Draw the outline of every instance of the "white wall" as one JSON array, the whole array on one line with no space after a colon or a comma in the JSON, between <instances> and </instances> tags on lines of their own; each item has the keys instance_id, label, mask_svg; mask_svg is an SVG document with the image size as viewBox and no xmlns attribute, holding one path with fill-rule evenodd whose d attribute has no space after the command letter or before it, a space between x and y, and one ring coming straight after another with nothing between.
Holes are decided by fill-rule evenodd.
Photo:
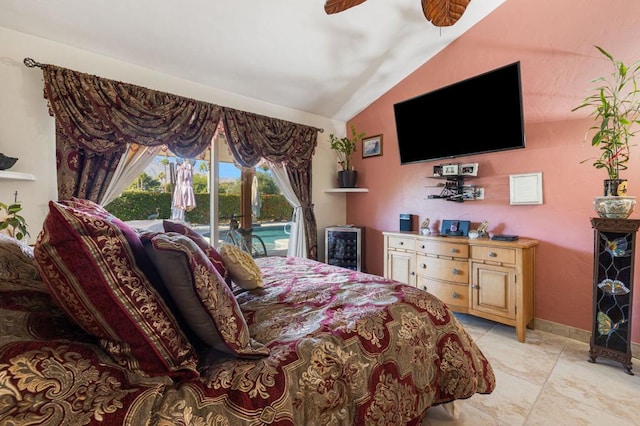
<instances>
[{"instance_id":1,"label":"white wall","mask_svg":"<svg viewBox=\"0 0 640 426\"><path fill-rule=\"evenodd\" d=\"M23 63L24 57L29 57L41 63L49 63L83 72L243 110L325 129L320 135L313 161L313 198L318 225L319 254L323 259L324 245L324 227L345 222L346 212L345 194L326 194L324 190L334 186L336 167L335 156L328 146L328 134L344 135L345 123L286 108L205 86L68 46L0 27L0 152L20 159L10 171L30 173L36 175L36 182L0 180L0 201L6 203L13 202L13 192L18 191L31 236L30 243L34 243L48 210L47 204L49 200L57 198L54 121L48 114L46 102L43 96L43 78L40 69L26 67Z\"/></svg>"}]
</instances>

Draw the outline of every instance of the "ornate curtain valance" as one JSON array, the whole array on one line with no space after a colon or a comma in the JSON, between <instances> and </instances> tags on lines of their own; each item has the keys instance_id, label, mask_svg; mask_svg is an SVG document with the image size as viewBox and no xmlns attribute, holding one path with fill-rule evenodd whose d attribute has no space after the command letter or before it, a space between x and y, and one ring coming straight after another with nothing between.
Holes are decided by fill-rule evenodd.
<instances>
[{"instance_id":1,"label":"ornate curtain valance","mask_svg":"<svg viewBox=\"0 0 640 426\"><path fill-rule=\"evenodd\" d=\"M49 105L49 112L56 120L65 136L80 147L87 148L96 153L123 151L129 142L147 146L166 145L176 154L185 157L193 157L207 148L210 144L219 122L222 110L220 106L91 75L51 65L41 65L45 82L44 93Z\"/></svg>"},{"instance_id":2,"label":"ornate curtain valance","mask_svg":"<svg viewBox=\"0 0 640 426\"><path fill-rule=\"evenodd\" d=\"M317 133L319 129L265 116L224 107L223 116L223 123L230 149L238 162L244 167L253 167L263 158L274 163L284 163L295 169L308 168L317 143Z\"/></svg>"},{"instance_id":3,"label":"ornate curtain valance","mask_svg":"<svg viewBox=\"0 0 640 426\"><path fill-rule=\"evenodd\" d=\"M303 206L311 206L311 159L317 144L317 134L320 129L207 103L50 65L39 64L28 57L24 59L25 66L42 68L45 82L44 91L50 114L56 118L56 148L59 198L79 197L97 201L103 198L122 155L130 143L148 146L167 145L171 151L182 157L193 158L208 147L222 119L230 150L238 162L245 167L254 167L262 157L274 163L285 163L295 192ZM313 259L317 256L316 220L312 209L307 208L302 210L306 231L308 256Z\"/></svg>"}]
</instances>

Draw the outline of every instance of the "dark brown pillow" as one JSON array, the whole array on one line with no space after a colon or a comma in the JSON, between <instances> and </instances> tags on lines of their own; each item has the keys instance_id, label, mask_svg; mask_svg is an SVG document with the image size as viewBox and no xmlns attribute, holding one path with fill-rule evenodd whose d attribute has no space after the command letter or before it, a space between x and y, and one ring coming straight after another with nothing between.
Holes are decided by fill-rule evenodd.
<instances>
[{"instance_id":1,"label":"dark brown pillow","mask_svg":"<svg viewBox=\"0 0 640 426\"><path fill-rule=\"evenodd\" d=\"M236 356L253 358L268 355L268 348L250 337L248 327L233 294L211 262L195 242L185 235L170 232L154 234L147 242L147 234L142 234L146 251L159 272L168 289L187 322L198 337L213 348Z\"/></svg>"},{"instance_id":2,"label":"dark brown pillow","mask_svg":"<svg viewBox=\"0 0 640 426\"><path fill-rule=\"evenodd\" d=\"M201 250L203 250L206 255L227 284L231 287L231 277L222 257L218 251L201 235L195 231L185 223L171 220L164 220L163 225L165 232L174 232L185 235L195 242Z\"/></svg>"}]
</instances>

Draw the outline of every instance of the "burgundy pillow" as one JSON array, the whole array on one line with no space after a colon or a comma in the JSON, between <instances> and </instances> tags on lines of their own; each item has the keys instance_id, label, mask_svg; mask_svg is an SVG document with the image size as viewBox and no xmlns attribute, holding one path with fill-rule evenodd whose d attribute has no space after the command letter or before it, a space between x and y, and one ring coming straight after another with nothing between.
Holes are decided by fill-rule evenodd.
<instances>
[{"instance_id":1,"label":"burgundy pillow","mask_svg":"<svg viewBox=\"0 0 640 426\"><path fill-rule=\"evenodd\" d=\"M189 325L199 338L213 348L236 356L253 358L268 355L270 350L250 337L248 327L235 297L218 272L204 253L195 242L185 235L170 232L162 234L143 234L143 240L151 237L144 245L150 257L159 271L168 289Z\"/></svg>"},{"instance_id":2,"label":"burgundy pillow","mask_svg":"<svg viewBox=\"0 0 640 426\"><path fill-rule=\"evenodd\" d=\"M57 303L87 332L99 338L101 347L120 364L137 373L150 376L168 376L181 379L197 377L197 355L164 302L142 272L136 265L132 251L122 231L110 221L101 218L102 213L91 214L50 200L48 213L34 250L42 278Z\"/></svg>"},{"instance_id":3,"label":"burgundy pillow","mask_svg":"<svg viewBox=\"0 0 640 426\"><path fill-rule=\"evenodd\" d=\"M110 222L122 232L134 255L137 266L143 271L146 276L157 289L163 287L160 281L160 277L150 261L148 257L138 234L134 229L110 213L102 206L90 200L72 197L72 198L60 201L61 204L68 206L104 220Z\"/></svg>"},{"instance_id":4,"label":"burgundy pillow","mask_svg":"<svg viewBox=\"0 0 640 426\"><path fill-rule=\"evenodd\" d=\"M72 197L66 200L60 201L61 204L71 207L110 222L120 230L121 230L135 258L135 263L143 272L146 277L159 293L177 320L180 326L187 334L188 340L194 343L194 335L190 333L187 323L170 296L157 270L149 258L146 252L138 232L133 228L113 215L100 205L89 200Z\"/></svg>"},{"instance_id":5,"label":"burgundy pillow","mask_svg":"<svg viewBox=\"0 0 640 426\"><path fill-rule=\"evenodd\" d=\"M205 254L223 278L226 283L231 287L231 277L228 269L225 264L223 258L217 250L201 235L184 223L170 220L164 220L163 225L165 232L174 232L185 235L197 244L200 249L204 251Z\"/></svg>"}]
</instances>

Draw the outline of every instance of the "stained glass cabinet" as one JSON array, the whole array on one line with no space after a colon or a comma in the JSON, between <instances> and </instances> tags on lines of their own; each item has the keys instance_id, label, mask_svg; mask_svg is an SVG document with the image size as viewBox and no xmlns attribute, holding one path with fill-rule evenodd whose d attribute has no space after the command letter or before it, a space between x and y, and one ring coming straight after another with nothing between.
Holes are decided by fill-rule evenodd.
<instances>
[{"instance_id":1,"label":"stained glass cabinet","mask_svg":"<svg viewBox=\"0 0 640 426\"><path fill-rule=\"evenodd\" d=\"M593 312L592 327L589 356L589 361L594 363L599 356L621 362L626 373L633 375L631 357L631 321L632 317L634 262L637 230L640 226L640 220L592 218L591 222L594 232Z\"/></svg>"}]
</instances>

